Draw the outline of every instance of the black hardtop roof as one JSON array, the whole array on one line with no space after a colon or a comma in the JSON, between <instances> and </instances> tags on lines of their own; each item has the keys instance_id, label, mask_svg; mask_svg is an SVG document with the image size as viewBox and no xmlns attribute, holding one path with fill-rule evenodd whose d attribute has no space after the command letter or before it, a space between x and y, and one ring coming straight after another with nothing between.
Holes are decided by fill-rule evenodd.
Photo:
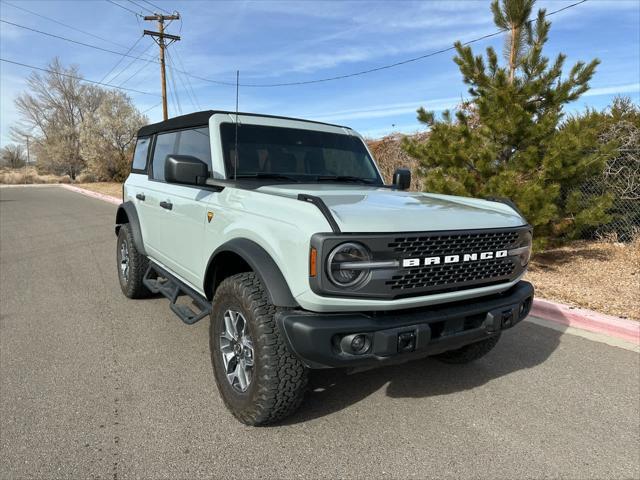
<instances>
[{"instance_id":1,"label":"black hardtop roof","mask_svg":"<svg viewBox=\"0 0 640 480\"><path fill-rule=\"evenodd\" d=\"M236 112L216 110L205 110L171 118L165 121L160 122L144 126L140 128L137 134L138 137L143 137L162 132L180 129L207 125L211 116L215 114L224 114L235 115ZM272 118L299 121L332 126L342 128L349 128L339 125L297 118L245 112L238 112L238 115Z\"/></svg>"}]
</instances>

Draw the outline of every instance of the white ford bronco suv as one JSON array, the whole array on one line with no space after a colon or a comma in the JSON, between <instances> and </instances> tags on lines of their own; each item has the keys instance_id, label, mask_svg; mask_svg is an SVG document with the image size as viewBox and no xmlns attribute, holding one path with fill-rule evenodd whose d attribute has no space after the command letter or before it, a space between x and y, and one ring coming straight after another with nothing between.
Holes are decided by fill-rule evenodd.
<instances>
[{"instance_id":1,"label":"white ford bronco suv","mask_svg":"<svg viewBox=\"0 0 640 480\"><path fill-rule=\"evenodd\" d=\"M465 363L483 356L495 346L502 332L527 316L533 300L533 285L522 280L530 257L533 230L509 201L483 200L407 191L411 172L398 168L391 185L386 185L362 138L348 127L258 114L206 111L180 116L139 129L131 173L126 181L116 219L118 277L124 295L133 299L160 293L169 298L172 311L188 325L209 315L211 360L218 389L229 410L244 424L261 425L277 421L292 413L302 401L309 369L344 367L355 370L434 355L445 362Z\"/></svg>"}]
</instances>

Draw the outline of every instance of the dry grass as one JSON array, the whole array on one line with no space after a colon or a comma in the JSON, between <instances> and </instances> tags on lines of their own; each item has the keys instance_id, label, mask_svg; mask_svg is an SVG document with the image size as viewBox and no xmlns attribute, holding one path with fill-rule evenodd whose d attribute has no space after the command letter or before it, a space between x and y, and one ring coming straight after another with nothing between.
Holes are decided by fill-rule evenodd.
<instances>
[{"instance_id":1,"label":"dry grass","mask_svg":"<svg viewBox=\"0 0 640 480\"><path fill-rule=\"evenodd\" d=\"M526 278L536 286L536 295L548 299L575 306L587 308L611 315L640 320L640 237L633 242L628 244L601 241L595 242L579 241L563 247L552 249L536 255L533 260Z\"/></svg>"},{"instance_id":2,"label":"dry grass","mask_svg":"<svg viewBox=\"0 0 640 480\"><path fill-rule=\"evenodd\" d=\"M34 166L26 168L12 169L0 169L0 184L44 184L67 183L71 183L71 180L69 176L46 175L39 175Z\"/></svg>"},{"instance_id":3,"label":"dry grass","mask_svg":"<svg viewBox=\"0 0 640 480\"><path fill-rule=\"evenodd\" d=\"M93 183L77 183L76 185L79 187L96 192L112 196L118 198L122 198L122 183L112 182L97 182Z\"/></svg>"},{"instance_id":4,"label":"dry grass","mask_svg":"<svg viewBox=\"0 0 640 480\"><path fill-rule=\"evenodd\" d=\"M376 140L367 140L367 144L377 162L386 183L391 183L393 173L396 168L409 168L412 173L411 189L419 191L423 190L423 181L419 174L419 168L418 161L414 158L409 156L401 147L401 142L405 136L400 134L393 134ZM429 133L419 133L411 136L416 139L424 139Z\"/></svg>"}]
</instances>

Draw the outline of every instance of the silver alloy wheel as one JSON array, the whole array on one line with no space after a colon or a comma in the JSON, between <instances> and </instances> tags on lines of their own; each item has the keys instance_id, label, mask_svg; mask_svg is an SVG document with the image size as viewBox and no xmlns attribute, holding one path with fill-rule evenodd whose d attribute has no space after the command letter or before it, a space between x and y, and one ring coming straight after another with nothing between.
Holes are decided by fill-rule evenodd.
<instances>
[{"instance_id":1,"label":"silver alloy wheel","mask_svg":"<svg viewBox=\"0 0 640 480\"><path fill-rule=\"evenodd\" d=\"M120 268L121 274L126 284L128 282L129 272L129 254L127 242L125 239L121 244L120 249Z\"/></svg>"},{"instance_id":2,"label":"silver alloy wheel","mask_svg":"<svg viewBox=\"0 0 640 480\"><path fill-rule=\"evenodd\" d=\"M224 315L224 329L220 336L220 348L227 379L233 388L240 392L245 392L249 386L251 382L253 374L254 358L254 351L252 341L249 334L246 320L242 313L231 310L227 310Z\"/></svg>"}]
</instances>

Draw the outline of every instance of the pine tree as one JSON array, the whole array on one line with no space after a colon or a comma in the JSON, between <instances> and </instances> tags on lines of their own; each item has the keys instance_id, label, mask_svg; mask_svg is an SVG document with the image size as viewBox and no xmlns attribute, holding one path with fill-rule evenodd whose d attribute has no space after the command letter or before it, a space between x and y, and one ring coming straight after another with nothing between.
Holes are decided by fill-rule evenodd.
<instances>
[{"instance_id":1,"label":"pine tree","mask_svg":"<svg viewBox=\"0 0 640 480\"><path fill-rule=\"evenodd\" d=\"M535 229L538 247L553 237L574 236L583 229L609 220L606 211L612 200L605 194L591 199L587 206L577 200L580 194L578 187L585 178L601 172L610 149L598 143L596 126L579 131L571 128L563 128L563 106L577 99L585 92L599 62L596 58L589 63L577 62L566 76L562 75L566 55L559 54L553 63L541 54L551 28L543 10L539 10L535 20L529 19L536 0L493 0L491 7L496 25L507 33L504 51L505 65L500 64L496 51L490 46L486 51L486 57L475 55L470 47L457 42L455 61L469 89L470 97L454 114L446 110L440 119L422 108L418 109L418 120L430 127L430 135L426 141L405 140L404 149L419 160L425 174L425 190L472 197L507 197L512 199Z\"/></svg>"}]
</instances>

